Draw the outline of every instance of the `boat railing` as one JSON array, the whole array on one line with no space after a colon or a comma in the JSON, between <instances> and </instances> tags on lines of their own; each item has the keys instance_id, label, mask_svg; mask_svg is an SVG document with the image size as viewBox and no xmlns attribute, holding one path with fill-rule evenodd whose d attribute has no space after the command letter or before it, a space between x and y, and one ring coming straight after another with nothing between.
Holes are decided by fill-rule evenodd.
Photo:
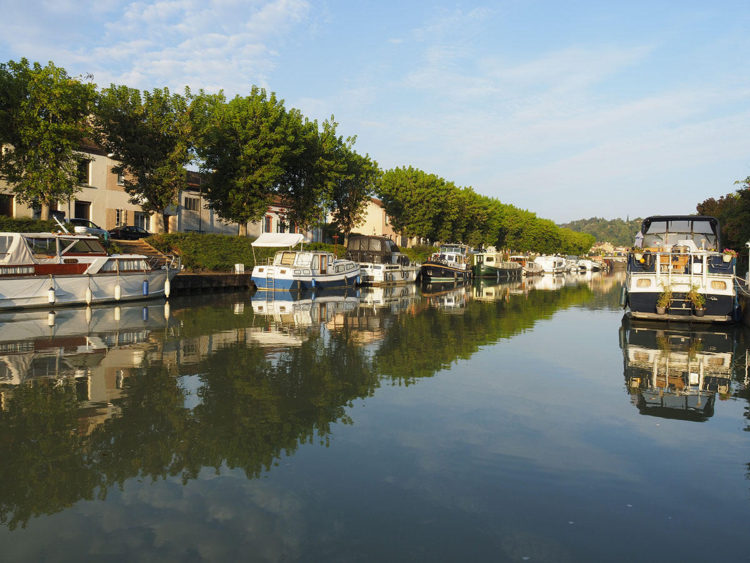
<instances>
[{"instance_id":1,"label":"boat railing","mask_svg":"<svg viewBox=\"0 0 750 563\"><path fill-rule=\"evenodd\" d=\"M736 260L733 256L714 251L699 250L695 251L685 247L676 247L671 250L665 251L646 249L633 249L628 254L628 271L632 273L654 273L658 280L662 277L670 278L675 275L688 276L691 284L695 282L706 288L708 276L725 276L734 277L735 272Z\"/></svg>"},{"instance_id":2,"label":"boat railing","mask_svg":"<svg viewBox=\"0 0 750 563\"><path fill-rule=\"evenodd\" d=\"M176 255L161 255L157 256L151 256L146 259L150 268L154 270L158 269L179 270L181 269L181 258Z\"/></svg>"}]
</instances>

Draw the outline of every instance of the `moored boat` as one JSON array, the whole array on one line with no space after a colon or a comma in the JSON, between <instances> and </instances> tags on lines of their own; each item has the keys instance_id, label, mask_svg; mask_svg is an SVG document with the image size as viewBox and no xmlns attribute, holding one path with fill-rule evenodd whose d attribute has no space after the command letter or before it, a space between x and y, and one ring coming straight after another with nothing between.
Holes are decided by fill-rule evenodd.
<instances>
[{"instance_id":1,"label":"moored boat","mask_svg":"<svg viewBox=\"0 0 750 563\"><path fill-rule=\"evenodd\" d=\"M429 259L423 263L421 269L422 281L426 283L433 282L462 281L470 279L472 274L470 263L471 252L468 246L461 244L442 244L438 252L431 255Z\"/></svg>"},{"instance_id":2,"label":"moored boat","mask_svg":"<svg viewBox=\"0 0 750 563\"><path fill-rule=\"evenodd\" d=\"M544 273L561 274L565 272L566 261L564 257L552 255L543 255L535 258L534 262L539 265Z\"/></svg>"},{"instance_id":3,"label":"moored boat","mask_svg":"<svg viewBox=\"0 0 750 563\"><path fill-rule=\"evenodd\" d=\"M519 279L521 277L523 270L522 266L516 262L505 260L503 253L497 251L495 247L489 247L485 250L480 252L475 252L472 256L474 272L474 277L489 278L493 278L498 281L502 280L506 281Z\"/></svg>"},{"instance_id":4,"label":"moored boat","mask_svg":"<svg viewBox=\"0 0 750 563\"><path fill-rule=\"evenodd\" d=\"M629 252L625 285L623 289L622 304L629 307L631 316L636 318L658 320L687 320L697 322L731 322L737 319L738 311L735 277L736 259L732 252L720 252L720 231L718 219L706 216L667 215L644 218L639 237L641 243Z\"/></svg>"},{"instance_id":5,"label":"moored boat","mask_svg":"<svg viewBox=\"0 0 750 563\"><path fill-rule=\"evenodd\" d=\"M52 307L82 304L92 304L169 296L171 279L180 271L180 259L173 257L152 258L139 254L119 254L109 255L97 237L86 234L54 233L8 233L0 233L0 309Z\"/></svg>"},{"instance_id":6,"label":"moored boat","mask_svg":"<svg viewBox=\"0 0 750 563\"><path fill-rule=\"evenodd\" d=\"M533 259L523 255L512 255L509 259L510 261L518 263L522 266L522 275L529 277L542 275L544 271L541 265L537 264Z\"/></svg>"},{"instance_id":7,"label":"moored boat","mask_svg":"<svg viewBox=\"0 0 750 563\"><path fill-rule=\"evenodd\" d=\"M356 234L351 234L348 240L346 258L359 264L361 271L361 284L366 285L379 285L411 283L415 282L420 270L420 266L409 259L390 238L382 236L372 236Z\"/></svg>"},{"instance_id":8,"label":"moored boat","mask_svg":"<svg viewBox=\"0 0 750 563\"><path fill-rule=\"evenodd\" d=\"M321 250L294 250L293 247L305 241L303 235L291 233L263 233L252 244L253 248L260 247L287 247L287 250L278 250L268 264L257 265L253 268L251 279L258 290L269 291L287 291L294 290L303 291L317 289L355 287L360 281L360 266L353 261L337 258L333 253Z\"/></svg>"}]
</instances>

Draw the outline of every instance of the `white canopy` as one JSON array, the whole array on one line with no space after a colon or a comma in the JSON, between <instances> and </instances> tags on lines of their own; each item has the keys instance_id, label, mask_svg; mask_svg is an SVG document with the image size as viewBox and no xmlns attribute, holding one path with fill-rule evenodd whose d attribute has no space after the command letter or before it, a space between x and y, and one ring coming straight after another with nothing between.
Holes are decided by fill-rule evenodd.
<instances>
[{"instance_id":1,"label":"white canopy","mask_svg":"<svg viewBox=\"0 0 750 563\"><path fill-rule=\"evenodd\" d=\"M253 247L292 247L304 241L304 237L302 234L292 233L262 233L252 244Z\"/></svg>"}]
</instances>

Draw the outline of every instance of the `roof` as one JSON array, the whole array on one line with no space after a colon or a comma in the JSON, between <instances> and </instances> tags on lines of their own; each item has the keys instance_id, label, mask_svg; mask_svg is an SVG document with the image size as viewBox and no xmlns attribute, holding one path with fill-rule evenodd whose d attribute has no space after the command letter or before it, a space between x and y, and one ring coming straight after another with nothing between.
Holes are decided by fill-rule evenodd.
<instances>
[{"instance_id":1,"label":"roof","mask_svg":"<svg viewBox=\"0 0 750 563\"><path fill-rule=\"evenodd\" d=\"M251 243L253 247L292 247L304 241L304 235L296 233L262 233L256 240Z\"/></svg>"}]
</instances>

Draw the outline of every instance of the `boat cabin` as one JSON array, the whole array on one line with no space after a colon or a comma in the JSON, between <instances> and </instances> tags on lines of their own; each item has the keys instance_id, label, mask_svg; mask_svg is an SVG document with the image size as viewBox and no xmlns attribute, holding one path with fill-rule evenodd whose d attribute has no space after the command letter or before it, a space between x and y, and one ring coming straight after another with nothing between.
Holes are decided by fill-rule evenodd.
<instances>
[{"instance_id":1,"label":"boat cabin","mask_svg":"<svg viewBox=\"0 0 750 563\"><path fill-rule=\"evenodd\" d=\"M410 259L401 253L399 248L389 237L351 234L348 240L346 258L355 262L362 263L387 264L397 264L408 265Z\"/></svg>"}]
</instances>

